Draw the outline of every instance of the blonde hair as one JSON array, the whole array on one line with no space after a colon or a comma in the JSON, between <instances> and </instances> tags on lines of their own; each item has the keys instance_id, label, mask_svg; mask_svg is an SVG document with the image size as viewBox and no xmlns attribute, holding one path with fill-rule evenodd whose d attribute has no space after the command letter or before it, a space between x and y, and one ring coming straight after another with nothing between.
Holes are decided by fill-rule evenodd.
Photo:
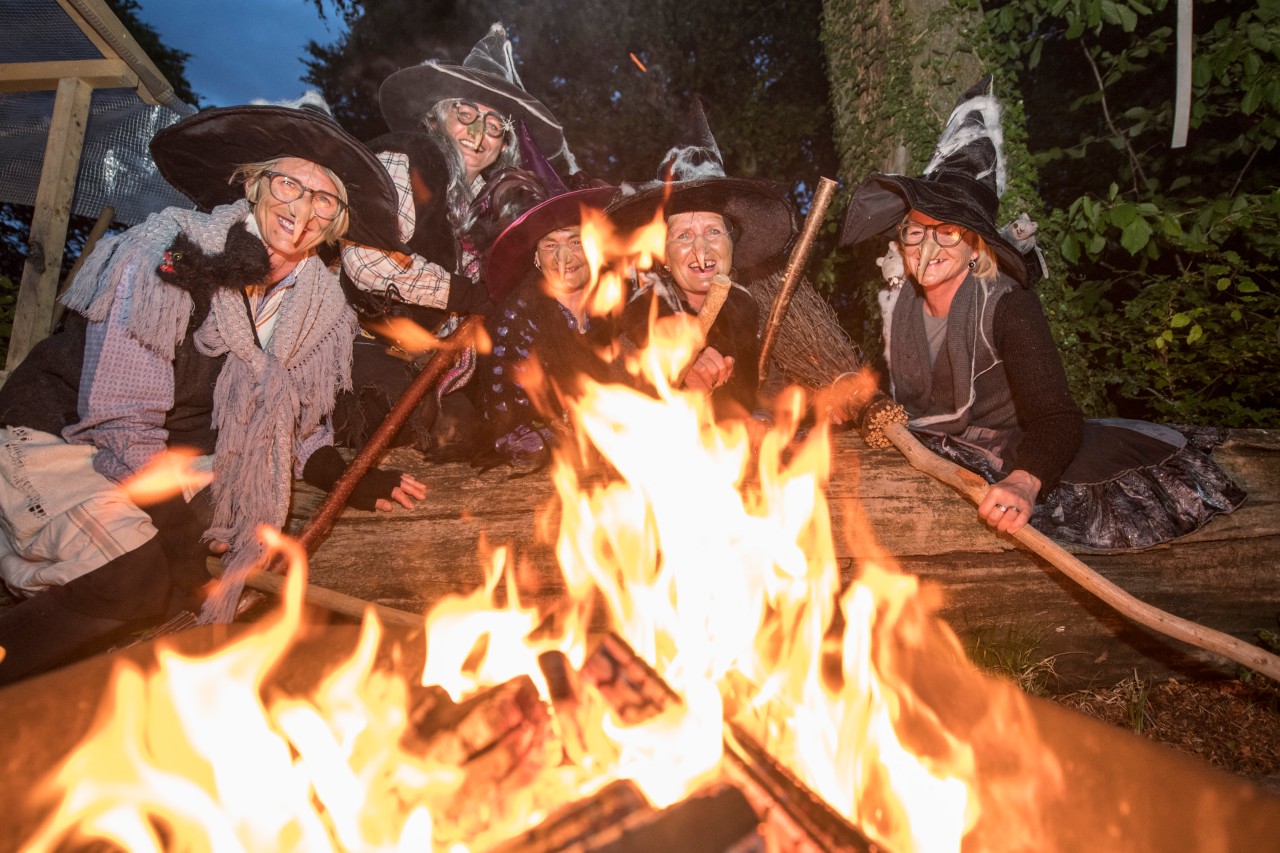
<instances>
[{"instance_id":1,"label":"blonde hair","mask_svg":"<svg viewBox=\"0 0 1280 853\"><path fill-rule=\"evenodd\" d=\"M999 267L996 255L981 235L971 230L970 233L974 235L976 241L974 246L975 254L974 260L975 264L972 273L976 279L984 283L992 282L999 274Z\"/></svg>"},{"instance_id":2,"label":"blonde hair","mask_svg":"<svg viewBox=\"0 0 1280 853\"><path fill-rule=\"evenodd\" d=\"M265 181L269 180L266 173L276 171L278 166L287 159L307 159L291 157L278 157L265 161L238 165L233 173L229 183L242 182L246 184L246 197L256 207L262 196ZM337 216L327 222L321 232L322 242L336 242L348 229L350 222L347 191L343 182L332 170L318 163L316 164L333 183L337 191L337 195L343 204Z\"/></svg>"}]
</instances>

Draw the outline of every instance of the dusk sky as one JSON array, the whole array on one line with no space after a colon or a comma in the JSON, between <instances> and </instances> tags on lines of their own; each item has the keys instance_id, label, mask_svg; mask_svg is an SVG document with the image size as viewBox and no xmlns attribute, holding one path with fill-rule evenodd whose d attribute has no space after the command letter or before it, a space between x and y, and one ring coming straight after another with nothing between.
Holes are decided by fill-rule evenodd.
<instances>
[{"instance_id":1,"label":"dusk sky","mask_svg":"<svg viewBox=\"0 0 1280 853\"><path fill-rule=\"evenodd\" d=\"M331 43L339 37L342 24L332 15L322 21L312 2L298 0L139 0L139 17L154 28L167 46L190 53L186 75L196 93L203 99L202 106L223 106L246 103L253 99L281 100L297 98L306 88L301 79L306 70L303 59L308 41Z\"/></svg>"}]
</instances>

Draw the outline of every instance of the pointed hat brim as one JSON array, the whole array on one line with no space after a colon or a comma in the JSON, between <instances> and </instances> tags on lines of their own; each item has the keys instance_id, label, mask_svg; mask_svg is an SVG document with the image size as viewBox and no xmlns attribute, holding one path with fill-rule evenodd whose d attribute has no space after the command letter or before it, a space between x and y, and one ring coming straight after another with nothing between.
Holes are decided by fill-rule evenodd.
<instances>
[{"instance_id":1,"label":"pointed hat brim","mask_svg":"<svg viewBox=\"0 0 1280 853\"><path fill-rule=\"evenodd\" d=\"M430 61L397 71L386 78L380 88L378 98L383 118L392 131L422 130L425 115L440 101L457 98L492 107L512 119L523 119L540 148L554 157L564 146L563 129L549 109L521 87L496 74L476 69Z\"/></svg>"},{"instance_id":2,"label":"pointed hat brim","mask_svg":"<svg viewBox=\"0 0 1280 853\"><path fill-rule=\"evenodd\" d=\"M960 225L980 235L993 251L1002 270L1025 286L1029 279L1026 264L1020 252L1000 234L996 225L998 202L993 191L980 182L957 174L945 173L919 178L874 173L855 189L849 202L841 232L840 245L849 245L880 237L891 238L896 228L909 211L916 210L936 220Z\"/></svg>"}]
</instances>

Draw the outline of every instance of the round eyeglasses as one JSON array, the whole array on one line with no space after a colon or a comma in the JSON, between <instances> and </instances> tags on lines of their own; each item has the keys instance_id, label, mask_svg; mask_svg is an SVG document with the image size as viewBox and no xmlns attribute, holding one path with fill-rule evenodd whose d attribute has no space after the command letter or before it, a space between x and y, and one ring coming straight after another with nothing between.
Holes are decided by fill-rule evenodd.
<instances>
[{"instance_id":1,"label":"round eyeglasses","mask_svg":"<svg viewBox=\"0 0 1280 853\"><path fill-rule=\"evenodd\" d=\"M958 225L946 223L941 223L935 226L926 225L912 221L906 221L899 226L898 235L902 244L906 246L914 246L922 243L928 233L932 231L934 239L938 246L946 248L955 246L960 243L968 229Z\"/></svg>"},{"instance_id":2,"label":"round eyeglasses","mask_svg":"<svg viewBox=\"0 0 1280 853\"><path fill-rule=\"evenodd\" d=\"M348 205L332 193L307 187L293 177L282 173L268 171L263 173L269 180L269 188L273 197L282 202L290 203L298 200L308 193L311 193L311 206L313 215L323 220L333 220Z\"/></svg>"},{"instance_id":3,"label":"round eyeglasses","mask_svg":"<svg viewBox=\"0 0 1280 853\"><path fill-rule=\"evenodd\" d=\"M482 112L477 105L466 101L455 101L452 108L455 117L463 126L470 126L478 120L483 119L484 134L488 137L494 139L501 139L506 131L510 126L510 120L496 113L488 112Z\"/></svg>"}]
</instances>

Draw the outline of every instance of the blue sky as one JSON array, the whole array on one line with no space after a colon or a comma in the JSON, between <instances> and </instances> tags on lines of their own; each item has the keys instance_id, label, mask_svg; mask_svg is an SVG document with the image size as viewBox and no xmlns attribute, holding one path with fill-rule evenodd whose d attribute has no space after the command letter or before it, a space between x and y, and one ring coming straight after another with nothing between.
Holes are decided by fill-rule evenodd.
<instances>
[{"instance_id":1,"label":"blue sky","mask_svg":"<svg viewBox=\"0 0 1280 853\"><path fill-rule=\"evenodd\" d=\"M341 24L332 14L323 21L310 0L139 0L138 16L156 30L164 44L191 54L187 64L187 78L205 106L223 106L246 103L253 99L281 100L297 98L306 87L301 79L307 69L303 63L307 41L333 43L341 33Z\"/></svg>"}]
</instances>

